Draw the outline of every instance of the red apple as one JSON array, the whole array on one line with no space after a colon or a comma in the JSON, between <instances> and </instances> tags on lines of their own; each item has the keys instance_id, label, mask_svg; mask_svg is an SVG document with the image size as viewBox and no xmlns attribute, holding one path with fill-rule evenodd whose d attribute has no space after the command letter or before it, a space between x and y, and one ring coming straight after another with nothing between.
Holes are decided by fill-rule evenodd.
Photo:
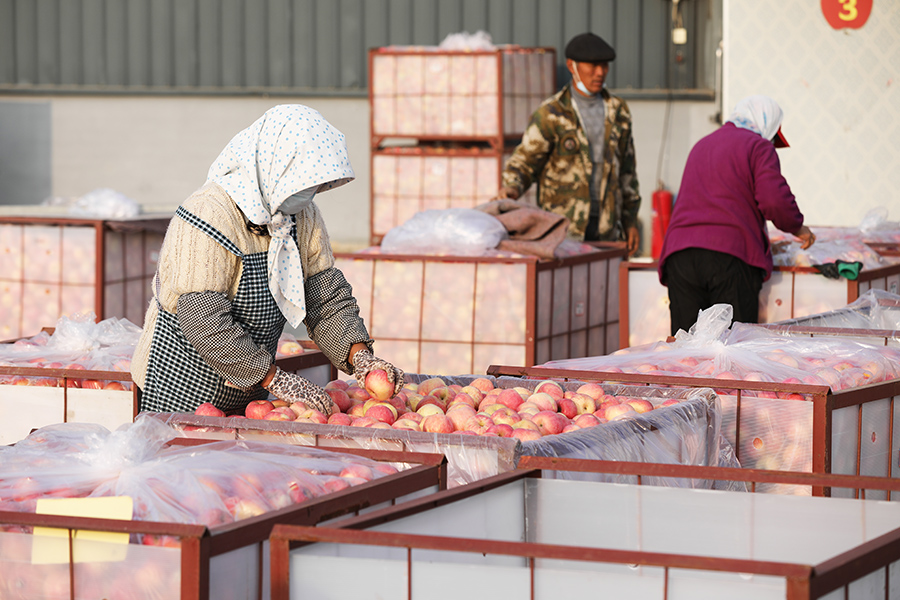
<instances>
[{"instance_id":1,"label":"red apple","mask_svg":"<svg viewBox=\"0 0 900 600\"><path fill-rule=\"evenodd\" d=\"M648 412L654 409L653 404L649 401L645 399L640 399L634 398L627 401L626 403L632 407L634 411L640 414L643 413Z\"/></svg>"},{"instance_id":2,"label":"red apple","mask_svg":"<svg viewBox=\"0 0 900 600\"><path fill-rule=\"evenodd\" d=\"M558 408L556 400L548 394L543 392L540 392L533 394L529 397L528 402L535 404L543 411L557 412Z\"/></svg>"},{"instance_id":3,"label":"red apple","mask_svg":"<svg viewBox=\"0 0 900 600\"><path fill-rule=\"evenodd\" d=\"M402 418L397 420L392 424L392 428L399 430L420 431L422 430L420 424L416 421L412 419L406 419Z\"/></svg>"},{"instance_id":4,"label":"red apple","mask_svg":"<svg viewBox=\"0 0 900 600\"><path fill-rule=\"evenodd\" d=\"M198 406L195 410L196 415L222 417L226 416L224 412L212 404L208 402L204 402Z\"/></svg>"},{"instance_id":5,"label":"red apple","mask_svg":"<svg viewBox=\"0 0 900 600\"><path fill-rule=\"evenodd\" d=\"M340 412L336 412L329 416L327 422L328 424L333 425L350 426L352 423L352 417L345 413Z\"/></svg>"},{"instance_id":6,"label":"red apple","mask_svg":"<svg viewBox=\"0 0 900 600\"><path fill-rule=\"evenodd\" d=\"M604 410L604 418L610 421L631 418L637 415L636 411L627 403L610 406Z\"/></svg>"},{"instance_id":7,"label":"red apple","mask_svg":"<svg viewBox=\"0 0 900 600\"><path fill-rule=\"evenodd\" d=\"M606 394L601 385L596 383L585 383L576 390L577 393L586 395L592 398L596 401Z\"/></svg>"},{"instance_id":8,"label":"red apple","mask_svg":"<svg viewBox=\"0 0 900 600\"><path fill-rule=\"evenodd\" d=\"M248 404L245 408L245 416L252 419L262 419L271 411L276 407L270 401L261 399L262 400L254 400L248 403Z\"/></svg>"},{"instance_id":9,"label":"red apple","mask_svg":"<svg viewBox=\"0 0 900 600\"><path fill-rule=\"evenodd\" d=\"M350 397L344 390L337 388L327 388L326 386L325 390L328 394L333 402L341 412L346 412L352 404Z\"/></svg>"},{"instance_id":10,"label":"red apple","mask_svg":"<svg viewBox=\"0 0 900 600\"><path fill-rule=\"evenodd\" d=\"M570 419L574 418L579 413L578 408L573 400L564 398L557 399L558 412Z\"/></svg>"},{"instance_id":11,"label":"red apple","mask_svg":"<svg viewBox=\"0 0 900 600\"><path fill-rule=\"evenodd\" d=\"M571 399L575 405L577 410L577 414L594 413L597 409L597 401L591 396L579 393L574 393Z\"/></svg>"},{"instance_id":12,"label":"red apple","mask_svg":"<svg viewBox=\"0 0 900 600\"><path fill-rule=\"evenodd\" d=\"M600 420L593 414L589 413L584 413L579 415L574 419L573 423L581 428L587 428L595 426L600 424Z\"/></svg>"},{"instance_id":13,"label":"red apple","mask_svg":"<svg viewBox=\"0 0 900 600\"><path fill-rule=\"evenodd\" d=\"M390 398L394 395L394 386L386 371L380 369L376 369L369 372L365 378L365 388L369 395L379 400L386 400Z\"/></svg>"},{"instance_id":14,"label":"red apple","mask_svg":"<svg viewBox=\"0 0 900 600\"><path fill-rule=\"evenodd\" d=\"M507 437L513 437L514 430L511 425L505 424L499 424L495 423L494 425L489 427L485 430L484 435L488 436Z\"/></svg>"},{"instance_id":15,"label":"red apple","mask_svg":"<svg viewBox=\"0 0 900 600\"><path fill-rule=\"evenodd\" d=\"M547 393L557 400L564 397L565 391L560 383L552 380L546 380L539 383L534 389L534 393L544 392L542 393Z\"/></svg>"},{"instance_id":16,"label":"red apple","mask_svg":"<svg viewBox=\"0 0 900 600\"><path fill-rule=\"evenodd\" d=\"M346 381L338 379L339 380L333 380L328 382L324 387L326 389L337 389L341 390L346 391L350 384Z\"/></svg>"},{"instance_id":17,"label":"red apple","mask_svg":"<svg viewBox=\"0 0 900 600\"><path fill-rule=\"evenodd\" d=\"M553 435L561 433L568 422L560 413L548 410L537 413L531 420L539 427L542 435Z\"/></svg>"},{"instance_id":18,"label":"red apple","mask_svg":"<svg viewBox=\"0 0 900 600\"><path fill-rule=\"evenodd\" d=\"M393 406L385 402L380 402L372 405L365 411L364 416L369 417L377 421L383 422L391 425L397 418L397 411Z\"/></svg>"},{"instance_id":19,"label":"red apple","mask_svg":"<svg viewBox=\"0 0 900 600\"><path fill-rule=\"evenodd\" d=\"M489 379L483 378L477 378L468 384L486 393L494 389L494 385Z\"/></svg>"},{"instance_id":20,"label":"red apple","mask_svg":"<svg viewBox=\"0 0 900 600\"><path fill-rule=\"evenodd\" d=\"M459 404L449 407L446 416L453 422L455 429L464 429L466 421L475 415L476 413L475 409L465 404Z\"/></svg>"},{"instance_id":21,"label":"red apple","mask_svg":"<svg viewBox=\"0 0 900 600\"><path fill-rule=\"evenodd\" d=\"M503 389L496 397L495 402L503 405L515 410L526 400L522 398L520 393L513 389Z\"/></svg>"},{"instance_id":22,"label":"red apple","mask_svg":"<svg viewBox=\"0 0 900 600\"><path fill-rule=\"evenodd\" d=\"M424 418L421 425L423 431L431 433L452 433L455 429L454 423L445 414L433 414Z\"/></svg>"},{"instance_id":23,"label":"red apple","mask_svg":"<svg viewBox=\"0 0 900 600\"><path fill-rule=\"evenodd\" d=\"M439 377L434 377L425 380L419 383L417 390L418 393L425 396L431 393L431 391L440 387L445 387L446 385L445 381Z\"/></svg>"},{"instance_id":24,"label":"red apple","mask_svg":"<svg viewBox=\"0 0 900 600\"><path fill-rule=\"evenodd\" d=\"M513 430L510 437L516 438L522 442L533 441L540 440L542 437L541 433L538 431L522 428L513 428Z\"/></svg>"},{"instance_id":25,"label":"red apple","mask_svg":"<svg viewBox=\"0 0 900 600\"><path fill-rule=\"evenodd\" d=\"M264 416L264 420L283 421L294 421L297 417L296 413L289 407L276 407Z\"/></svg>"}]
</instances>

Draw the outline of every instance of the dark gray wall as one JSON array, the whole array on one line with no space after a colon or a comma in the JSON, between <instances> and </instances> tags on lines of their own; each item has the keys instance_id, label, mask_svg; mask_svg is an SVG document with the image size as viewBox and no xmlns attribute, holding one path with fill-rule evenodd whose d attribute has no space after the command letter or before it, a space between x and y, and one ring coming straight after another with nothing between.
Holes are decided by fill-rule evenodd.
<instances>
[{"instance_id":1,"label":"dark gray wall","mask_svg":"<svg viewBox=\"0 0 900 600\"><path fill-rule=\"evenodd\" d=\"M615 46L618 55L610 75L609 86L617 90L710 90L713 86L712 58L721 33L721 0L694 0L680 2L689 43L683 46L671 45L672 2L668 0L0 0L0 91L115 91L159 93L279 93L366 94L368 49L388 45L436 45L450 33L488 31L495 44L554 47L558 52L560 83L569 81L563 66L563 46L574 35L590 29Z\"/></svg>"},{"instance_id":2,"label":"dark gray wall","mask_svg":"<svg viewBox=\"0 0 900 600\"><path fill-rule=\"evenodd\" d=\"M37 204L51 196L51 139L50 106L49 102L20 102L0 102L0 204L6 205L27 204Z\"/></svg>"}]
</instances>

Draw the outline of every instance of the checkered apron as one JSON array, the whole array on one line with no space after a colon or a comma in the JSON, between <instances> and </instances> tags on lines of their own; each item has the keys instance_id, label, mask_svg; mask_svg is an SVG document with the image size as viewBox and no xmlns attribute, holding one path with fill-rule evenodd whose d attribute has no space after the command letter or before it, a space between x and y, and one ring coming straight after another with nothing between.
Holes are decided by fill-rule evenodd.
<instances>
[{"instance_id":1,"label":"checkered apron","mask_svg":"<svg viewBox=\"0 0 900 600\"><path fill-rule=\"evenodd\" d=\"M205 362L183 334L176 315L164 310L160 304L151 346L145 386L142 391L141 410L159 412L193 412L200 403L209 402L227 413L242 412L251 400L267 398L268 392L257 385L249 389L241 389L230 385ZM281 333L286 320L276 304L269 289L267 271L267 253L244 254L219 231L180 206L175 214L195 227L242 260L243 270L236 295L232 301L232 317L251 337L253 342L265 348L274 358Z\"/></svg>"}]
</instances>

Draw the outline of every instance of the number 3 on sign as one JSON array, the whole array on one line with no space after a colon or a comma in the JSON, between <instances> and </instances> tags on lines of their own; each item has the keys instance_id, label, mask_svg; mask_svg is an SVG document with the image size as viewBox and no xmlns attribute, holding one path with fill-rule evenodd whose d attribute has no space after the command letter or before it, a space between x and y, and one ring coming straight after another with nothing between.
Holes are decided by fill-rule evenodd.
<instances>
[{"instance_id":1,"label":"number 3 on sign","mask_svg":"<svg viewBox=\"0 0 900 600\"><path fill-rule=\"evenodd\" d=\"M849 28L856 29L860 28L864 25L872 11L873 0L821 0L821 6L823 14L829 25L835 29Z\"/></svg>"}]
</instances>

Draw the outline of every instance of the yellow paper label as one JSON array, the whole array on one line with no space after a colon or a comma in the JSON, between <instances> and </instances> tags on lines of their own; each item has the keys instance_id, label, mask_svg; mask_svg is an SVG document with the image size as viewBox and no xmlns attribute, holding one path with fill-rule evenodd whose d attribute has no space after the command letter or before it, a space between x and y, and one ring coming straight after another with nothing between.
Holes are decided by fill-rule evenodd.
<instances>
[{"instance_id":1,"label":"yellow paper label","mask_svg":"<svg viewBox=\"0 0 900 600\"><path fill-rule=\"evenodd\" d=\"M45 514L78 517L131 520L133 515L133 502L131 496L80 498L51 498L37 500L36 514ZM124 561L126 557L129 539L129 533L74 530L72 545L75 563ZM67 529L43 527L35 527L33 533L32 564L54 564L70 562L69 549L69 533Z\"/></svg>"}]
</instances>

